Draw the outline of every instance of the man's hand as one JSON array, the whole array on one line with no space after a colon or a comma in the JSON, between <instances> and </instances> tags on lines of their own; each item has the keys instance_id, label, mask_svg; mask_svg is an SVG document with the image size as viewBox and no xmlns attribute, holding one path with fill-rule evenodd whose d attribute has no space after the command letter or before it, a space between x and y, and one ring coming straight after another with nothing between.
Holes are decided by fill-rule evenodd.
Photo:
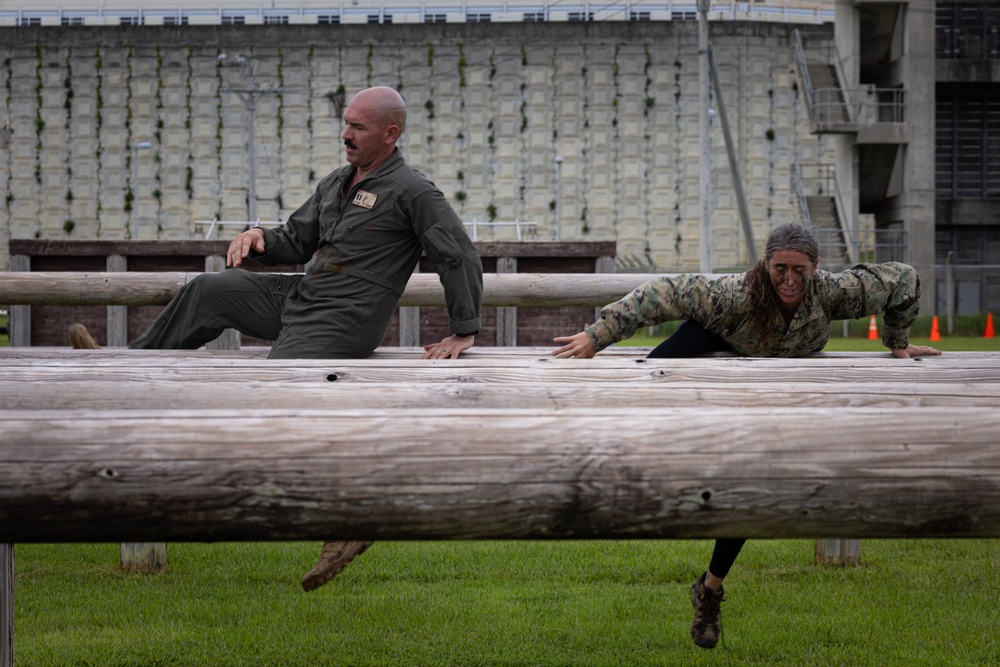
<instances>
[{"instance_id":1,"label":"man's hand","mask_svg":"<svg viewBox=\"0 0 1000 667\"><path fill-rule=\"evenodd\" d=\"M586 332L580 332L572 336L566 337L556 337L552 340L557 344L561 343L565 344L555 350L550 354L558 358L591 358L595 356L596 352L590 339Z\"/></svg>"},{"instance_id":2,"label":"man's hand","mask_svg":"<svg viewBox=\"0 0 1000 667\"><path fill-rule=\"evenodd\" d=\"M424 346L425 352L422 359L435 359L458 358L460 353L472 347L475 341L475 336L473 335L463 337L452 335L442 340L440 343Z\"/></svg>"},{"instance_id":3,"label":"man's hand","mask_svg":"<svg viewBox=\"0 0 1000 667\"><path fill-rule=\"evenodd\" d=\"M940 355L941 351L929 346L920 346L909 344L907 348L899 349L895 349L891 351L894 357L899 358L909 358L928 355Z\"/></svg>"},{"instance_id":4,"label":"man's hand","mask_svg":"<svg viewBox=\"0 0 1000 667\"><path fill-rule=\"evenodd\" d=\"M240 234L232 241L227 254L227 267L239 267L243 260L247 258L251 250L255 250L259 253L264 253L265 247L263 230L259 227L255 227Z\"/></svg>"}]
</instances>

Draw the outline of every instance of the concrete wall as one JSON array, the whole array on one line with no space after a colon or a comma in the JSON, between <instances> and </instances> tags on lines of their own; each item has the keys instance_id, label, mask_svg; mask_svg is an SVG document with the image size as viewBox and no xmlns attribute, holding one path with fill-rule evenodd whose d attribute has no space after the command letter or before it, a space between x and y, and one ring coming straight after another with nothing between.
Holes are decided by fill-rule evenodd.
<instances>
[{"instance_id":1,"label":"concrete wall","mask_svg":"<svg viewBox=\"0 0 1000 667\"><path fill-rule=\"evenodd\" d=\"M318 179L343 163L339 122L330 96L342 85L348 95L370 85L398 86L409 104L409 127L401 145L408 160L435 180L465 220L535 220L541 240L555 239L556 155L562 156L562 240L615 240L619 257L661 270L697 270L699 261L697 31L695 21L629 23L152 27L0 29L0 121L14 130L0 146L0 268L7 267L6 238L132 238L130 198L134 196L140 239L189 239L198 220L248 218L246 108L236 89L245 87L243 70L220 62L219 54L252 54L260 61L255 83L283 89L256 99L257 212L263 221L283 219L308 196ZM729 22L712 24L712 40L759 247L772 224L797 218L789 187L789 169L793 162L834 162L833 142L811 134L794 75L789 37L795 25ZM714 266L745 266L747 255L718 122L712 130ZM814 45L833 37L832 26L800 26ZM150 142L149 149L131 149L140 142Z\"/></svg>"}]
</instances>

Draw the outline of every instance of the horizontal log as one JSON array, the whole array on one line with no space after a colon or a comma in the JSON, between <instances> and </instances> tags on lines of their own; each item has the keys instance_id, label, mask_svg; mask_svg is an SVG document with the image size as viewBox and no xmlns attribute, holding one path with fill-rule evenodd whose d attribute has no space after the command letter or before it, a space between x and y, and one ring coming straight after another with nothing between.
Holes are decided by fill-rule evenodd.
<instances>
[{"instance_id":1,"label":"horizontal log","mask_svg":"<svg viewBox=\"0 0 1000 667\"><path fill-rule=\"evenodd\" d=\"M726 383L785 383L896 382L904 389L913 383L997 383L1000 376L1000 352L965 355L948 354L916 360L897 360L887 353L865 357L814 357L799 359L768 359L733 357L716 357L671 360L609 355L586 360L556 359L548 355L424 360L415 355L409 358L344 360L273 360L216 354L160 355L143 351L67 350L51 359L0 354L0 368L6 381L94 381L215 382L220 381L382 383L439 382L488 384L530 382L570 383L601 382L648 383L709 382Z\"/></svg>"},{"instance_id":2,"label":"horizontal log","mask_svg":"<svg viewBox=\"0 0 1000 667\"><path fill-rule=\"evenodd\" d=\"M909 384L904 392L895 382L826 383L802 382L784 383L724 382L627 383L598 381L585 383L531 382L488 383L480 382L333 383L329 382L184 382L182 387L172 383L126 379L85 381L54 379L19 382L0 379L0 395L3 408L22 410L53 409L196 409L200 408L237 409L258 405L273 408L311 408L362 409L376 405L383 409L468 407L512 408L631 407L635 408L716 407L861 407L916 408L930 406L992 407L1000 405L1000 384L946 383Z\"/></svg>"},{"instance_id":3,"label":"horizontal log","mask_svg":"<svg viewBox=\"0 0 1000 667\"><path fill-rule=\"evenodd\" d=\"M199 274L190 272L2 272L0 276L0 303L12 305L162 305L167 303L181 287ZM483 306L553 307L591 306L598 307L617 300L655 275L650 274L484 274ZM411 277L400 302L400 306L446 306L444 293L437 275L416 273Z\"/></svg>"},{"instance_id":4,"label":"horizontal log","mask_svg":"<svg viewBox=\"0 0 1000 667\"><path fill-rule=\"evenodd\" d=\"M1000 537L1000 412L992 408L926 408L904 411L875 408L798 408L722 409L408 410L206 410L0 411L5 436L0 443L0 533L10 542L171 541L346 539L643 538Z\"/></svg>"}]
</instances>

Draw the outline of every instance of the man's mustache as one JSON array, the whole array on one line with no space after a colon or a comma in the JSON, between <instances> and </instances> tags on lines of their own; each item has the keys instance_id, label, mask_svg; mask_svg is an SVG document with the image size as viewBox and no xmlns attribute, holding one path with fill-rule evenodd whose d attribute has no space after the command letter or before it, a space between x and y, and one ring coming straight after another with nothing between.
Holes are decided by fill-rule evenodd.
<instances>
[{"instance_id":1,"label":"man's mustache","mask_svg":"<svg viewBox=\"0 0 1000 667\"><path fill-rule=\"evenodd\" d=\"M348 139L344 139L344 145L348 148L353 149L357 149L357 148L356 144L352 141Z\"/></svg>"}]
</instances>

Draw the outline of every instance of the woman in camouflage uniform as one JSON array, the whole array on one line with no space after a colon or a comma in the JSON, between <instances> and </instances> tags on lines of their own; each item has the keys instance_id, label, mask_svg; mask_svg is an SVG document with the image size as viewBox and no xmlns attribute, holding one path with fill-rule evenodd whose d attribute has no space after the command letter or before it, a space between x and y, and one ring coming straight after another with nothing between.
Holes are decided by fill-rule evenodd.
<instances>
[{"instance_id":1,"label":"woman in camouflage uniform","mask_svg":"<svg viewBox=\"0 0 1000 667\"><path fill-rule=\"evenodd\" d=\"M819 247L812 232L798 223L779 225L768 237L764 256L749 272L714 278L696 273L650 280L619 301L603 307L600 320L575 335L553 339L562 346L552 352L559 358L590 358L603 349L634 334L641 327L674 320L685 320L673 335L649 353L649 358L686 358L719 351L757 357L799 357L818 352L828 343L831 320L860 318L873 314L883 314L882 340L896 358L941 354L932 347L910 345L907 331L917 317L920 293L919 278L914 268L900 263L860 264L838 274L818 270ZM690 633L697 646L714 649L721 634L720 603L724 600L722 583L744 544L744 539L721 539L716 541L708 570L691 586L691 598L696 612Z\"/></svg>"}]
</instances>

